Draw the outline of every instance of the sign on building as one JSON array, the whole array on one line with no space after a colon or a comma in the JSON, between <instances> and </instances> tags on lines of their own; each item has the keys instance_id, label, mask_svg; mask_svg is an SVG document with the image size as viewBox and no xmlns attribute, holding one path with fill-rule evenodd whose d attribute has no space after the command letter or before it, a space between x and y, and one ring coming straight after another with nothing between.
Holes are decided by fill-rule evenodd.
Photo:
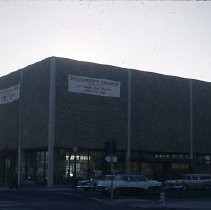
<instances>
[{"instance_id":1,"label":"sign on building","mask_svg":"<svg viewBox=\"0 0 211 210\"><path fill-rule=\"evenodd\" d=\"M102 79L87 77L72 75L68 75L68 91L70 92L86 94L102 96L113 97L120 97L120 82L116 81L109 80L105 79Z\"/></svg>"},{"instance_id":2,"label":"sign on building","mask_svg":"<svg viewBox=\"0 0 211 210\"><path fill-rule=\"evenodd\" d=\"M20 84L16 84L18 85L11 86L11 87L0 90L0 105L3 104L9 103L19 99L20 95Z\"/></svg>"}]
</instances>

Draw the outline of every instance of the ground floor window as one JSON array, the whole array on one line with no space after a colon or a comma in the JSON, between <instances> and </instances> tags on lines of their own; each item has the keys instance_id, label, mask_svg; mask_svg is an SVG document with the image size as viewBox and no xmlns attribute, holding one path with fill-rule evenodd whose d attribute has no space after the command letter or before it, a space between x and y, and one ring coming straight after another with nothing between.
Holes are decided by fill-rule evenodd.
<instances>
[{"instance_id":1,"label":"ground floor window","mask_svg":"<svg viewBox=\"0 0 211 210\"><path fill-rule=\"evenodd\" d=\"M104 157L108 156L104 150L86 150L70 148L68 149L55 149L54 172L54 184L70 184L74 175L79 179L88 179L103 175L104 174L110 174L110 163L106 162ZM166 179L180 174L189 172L189 167L188 154L177 154L153 153L133 152L131 156L131 173L141 173L151 178L158 179ZM24 170L24 175L25 179L32 180L38 183L46 183L47 177L47 151L25 151ZM211 172L210 163L209 165L206 157L209 155L198 155L195 161L194 166L196 172L202 172L207 173ZM114 173L123 173L125 170L125 151L116 151L116 155L118 160L114 165ZM204 157L204 161L200 162Z\"/></svg>"},{"instance_id":2,"label":"ground floor window","mask_svg":"<svg viewBox=\"0 0 211 210\"><path fill-rule=\"evenodd\" d=\"M80 149L68 148L56 148L54 154L54 184L71 184L74 175L79 179L88 179L98 177L102 175L110 174L111 167L110 163L106 161L107 153L103 150ZM141 173L151 178L160 180L170 178L177 175L190 172L190 162L194 167L194 173L211 173L210 154L200 154L196 155L192 163L188 158L188 154L183 154L147 153L135 151L131 153L131 173ZM23 183L47 184L48 154L47 150L23 150L22 175ZM17 151L13 150L6 150L4 151L0 151L0 185L11 185L17 176ZM125 151L116 151L117 162L114 163L114 173L124 173L125 169Z\"/></svg>"},{"instance_id":3,"label":"ground floor window","mask_svg":"<svg viewBox=\"0 0 211 210\"><path fill-rule=\"evenodd\" d=\"M34 182L38 184L45 184L47 180L47 158L48 152L44 150L45 151L33 150L27 150L25 151L24 151L23 170L22 178L24 183L27 183Z\"/></svg>"}]
</instances>

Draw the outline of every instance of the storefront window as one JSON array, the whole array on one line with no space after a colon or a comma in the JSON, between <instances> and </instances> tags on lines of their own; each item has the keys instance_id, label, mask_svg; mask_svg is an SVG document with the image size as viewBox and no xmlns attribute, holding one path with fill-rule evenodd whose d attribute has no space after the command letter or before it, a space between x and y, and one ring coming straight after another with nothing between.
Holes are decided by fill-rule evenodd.
<instances>
[{"instance_id":1,"label":"storefront window","mask_svg":"<svg viewBox=\"0 0 211 210\"><path fill-rule=\"evenodd\" d=\"M37 151L31 150L29 151L25 151L25 156L23 178L23 182L29 183L32 182L43 184L46 182L47 176L47 152L45 151Z\"/></svg>"}]
</instances>

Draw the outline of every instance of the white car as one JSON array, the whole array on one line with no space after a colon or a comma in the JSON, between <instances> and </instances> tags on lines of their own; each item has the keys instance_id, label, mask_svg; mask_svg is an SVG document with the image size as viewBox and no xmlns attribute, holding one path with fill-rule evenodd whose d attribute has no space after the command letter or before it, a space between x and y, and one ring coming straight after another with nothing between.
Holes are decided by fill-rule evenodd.
<instances>
[{"instance_id":1,"label":"white car","mask_svg":"<svg viewBox=\"0 0 211 210\"><path fill-rule=\"evenodd\" d=\"M142 192L152 194L156 193L160 193L162 185L162 183L155 180L148 179L148 178L142 175L133 175L121 174L120 174L112 176L110 175L106 175L104 179L97 180L96 186L96 190L100 192L109 192L113 189L114 193L117 195L124 192Z\"/></svg>"},{"instance_id":2,"label":"white car","mask_svg":"<svg viewBox=\"0 0 211 210\"><path fill-rule=\"evenodd\" d=\"M178 179L172 180L166 180L165 185L166 187L172 185L179 186L184 189L206 189L211 188L211 175L209 174L182 174Z\"/></svg>"}]
</instances>

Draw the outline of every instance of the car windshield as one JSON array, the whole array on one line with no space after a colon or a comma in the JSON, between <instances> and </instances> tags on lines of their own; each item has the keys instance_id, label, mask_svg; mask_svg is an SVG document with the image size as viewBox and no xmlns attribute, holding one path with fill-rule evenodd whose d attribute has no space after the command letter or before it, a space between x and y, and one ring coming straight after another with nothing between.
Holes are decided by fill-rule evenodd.
<instances>
[{"instance_id":1,"label":"car windshield","mask_svg":"<svg viewBox=\"0 0 211 210\"><path fill-rule=\"evenodd\" d=\"M117 175L115 179L117 180L130 181L147 181L148 180L145 176L141 175Z\"/></svg>"},{"instance_id":2,"label":"car windshield","mask_svg":"<svg viewBox=\"0 0 211 210\"><path fill-rule=\"evenodd\" d=\"M182 175L177 178L179 179L186 180L190 180L192 178L190 176L186 175Z\"/></svg>"}]
</instances>

